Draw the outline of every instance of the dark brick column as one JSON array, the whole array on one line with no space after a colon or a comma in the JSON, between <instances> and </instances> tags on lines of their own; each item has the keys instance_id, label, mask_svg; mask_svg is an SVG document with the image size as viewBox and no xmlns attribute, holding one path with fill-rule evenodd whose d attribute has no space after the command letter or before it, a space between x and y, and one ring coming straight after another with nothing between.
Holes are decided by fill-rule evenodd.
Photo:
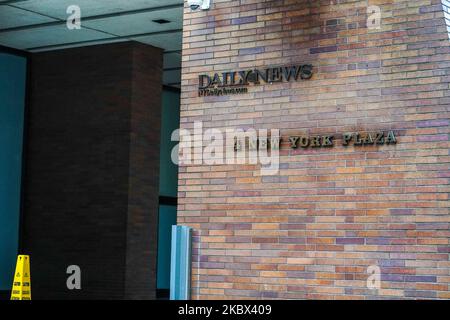
<instances>
[{"instance_id":1,"label":"dark brick column","mask_svg":"<svg viewBox=\"0 0 450 320\"><path fill-rule=\"evenodd\" d=\"M159 151L162 72L162 50L132 42L117 44L94 46L33 54L32 59L32 81L31 104L28 117L28 135L25 183L25 201L23 223L23 251L31 255L33 299L89 299L154 298L156 279L156 251L159 173ZM66 267L73 264L82 267L82 290L72 291L66 289Z\"/></svg>"}]
</instances>

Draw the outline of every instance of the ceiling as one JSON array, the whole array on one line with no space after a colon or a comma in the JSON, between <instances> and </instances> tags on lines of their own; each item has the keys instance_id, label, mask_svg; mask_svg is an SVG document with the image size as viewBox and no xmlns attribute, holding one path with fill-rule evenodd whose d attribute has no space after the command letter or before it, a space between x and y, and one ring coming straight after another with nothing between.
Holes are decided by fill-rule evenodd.
<instances>
[{"instance_id":1,"label":"ceiling","mask_svg":"<svg viewBox=\"0 0 450 320\"><path fill-rule=\"evenodd\" d=\"M0 0L0 45L31 52L36 52L83 46L132 40L151 45L164 49L164 85L180 87L182 32L183 0L37 0ZM68 30L66 21L71 14L67 12L68 7L75 4L81 9L81 29ZM169 22L161 24L153 21L162 19Z\"/></svg>"}]
</instances>

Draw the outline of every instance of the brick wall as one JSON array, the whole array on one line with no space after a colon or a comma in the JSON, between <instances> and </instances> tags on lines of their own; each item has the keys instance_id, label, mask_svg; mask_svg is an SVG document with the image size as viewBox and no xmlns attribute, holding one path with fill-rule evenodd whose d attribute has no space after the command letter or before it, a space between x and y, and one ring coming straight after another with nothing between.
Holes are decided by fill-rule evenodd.
<instances>
[{"instance_id":1,"label":"brick wall","mask_svg":"<svg viewBox=\"0 0 450 320\"><path fill-rule=\"evenodd\" d=\"M192 129L194 121L202 121L204 127L280 128L283 141L280 152L280 173L274 176L260 176L259 165L184 165L180 167L178 221L195 229L193 265L192 296L196 299L294 298L303 299L450 298L449 227L449 161L450 49L441 0L318 1L266 0L215 0L209 12L192 12L185 7L184 26L181 114L181 128ZM197 97L198 74L291 64L312 63L315 75L307 81L249 86L248 94L214 97ZM344 147L337 140L336 147L324 149L291 150L286 140L290 134L337 134L346 132L394 130L398 137L397 145ZM367 289L367 268L373 265L381 269L381 290ZM381 10L381 29L367 29L368 5L377 5Z\"/></svg>"},{"instance_id":2,"label":"brick wall","mask_svg":"<svg viewBox=\"0 0 450 320\"><path fill-rule=\"evenodd\" d=\"M23 228L23 252L31 255L33 299L94 299L155 298L156 280L156 254L159 174L159 139L162 73L162 53L160 49L131 42L117 44L93 46L32 54L30 111L28 117ZM68 265L78 265L81 269L81 290L69 291L66 286Z\"/></svg>"}]
</instances>

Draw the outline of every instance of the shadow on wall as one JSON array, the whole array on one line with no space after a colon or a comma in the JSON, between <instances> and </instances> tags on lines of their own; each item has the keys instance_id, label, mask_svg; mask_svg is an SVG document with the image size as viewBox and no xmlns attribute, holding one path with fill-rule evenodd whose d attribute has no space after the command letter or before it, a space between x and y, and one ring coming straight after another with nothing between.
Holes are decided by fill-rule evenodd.
<instances>
[{"instance_id":1,"label":"shadow on wall","mask_svg":"<svg viewBox=\"0 0 450 320\"><path fill-rule=\"evenodd\" d=\"M319 2L314 2L305 9L291 13L288 18L281 19L281 25L289 24L291 37L283 37L283 57L291 57L292 63L299 59L309 59L301 62L311 63L316 68L315 73L322 73L321 78L331 79L334 72L351 70L380 68L381 64L380 60L363 61L364 57L358 58L356 51L349 51L348 55L339 56L333 64L320 55L341 51L364 49L367 44L360 40L366 38L372 32L381 32L382 26L382 12L379 6L346 6L344 11L341 4L322 7ZM349 41L349 37L342 36L342 32L355 35L354 41ZM327 18L333 7L337 7L331 18ZM379 72L367 72L370 74ZM324 65L324 61L329 62Z\"/></svg>"}]
</instances>

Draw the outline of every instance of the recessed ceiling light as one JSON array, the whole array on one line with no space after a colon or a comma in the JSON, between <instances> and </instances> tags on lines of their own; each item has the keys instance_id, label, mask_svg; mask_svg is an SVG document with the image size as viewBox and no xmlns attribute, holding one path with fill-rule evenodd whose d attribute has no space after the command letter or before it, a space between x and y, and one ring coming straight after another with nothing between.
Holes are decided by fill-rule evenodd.
<instances>
[{"instance_id":1,"label":"recessed ceiling light","mask_svg":"<svg viewBox=\"0 0 450 320\"><path fill-rule=\"evenodd\" d=\"M154 22L160 24L164 24L169 23L171 22L165 19L158 19L156 20L151 20Z\"/></svg>"}]
</instances>

